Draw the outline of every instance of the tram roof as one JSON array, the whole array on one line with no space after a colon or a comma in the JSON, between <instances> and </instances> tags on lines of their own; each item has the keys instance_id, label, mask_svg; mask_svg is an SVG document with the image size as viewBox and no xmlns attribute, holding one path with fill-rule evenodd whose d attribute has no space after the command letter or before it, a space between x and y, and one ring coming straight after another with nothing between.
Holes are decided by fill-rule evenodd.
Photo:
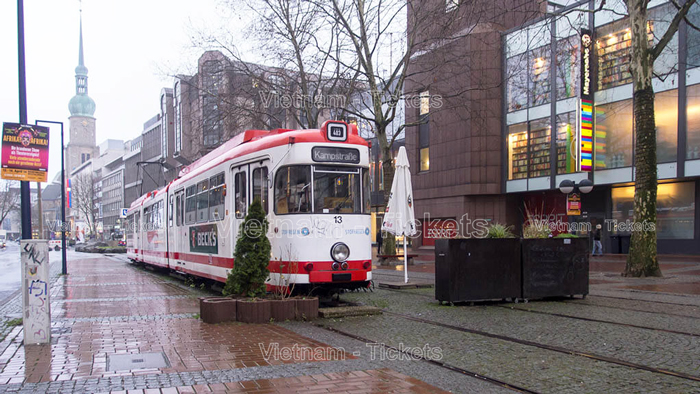
<instances>
[{"instance_id":1,"label":"tram roof","mask_svg":"<svg viewBox=\"0 0 700 394\"><path fill-rule=\"evenodd\" d=\"M260 130L247 130L239 134L212 151L181 170L178 177L167 185L143 195L132 203L130 209L140 206L148 199L154 197L162 191L166 190L173 186L177 186L220 164L233 159L259 151L285 145L299 143L332 143L369 146L368 142L363 138L359 136L356 125L349 125L340 121L326 121L320 129L302 129L298 130L288 129ZM342 142L332 141L327 138L326 126L330 123L341 123L346 125L349 132L346 141Z\"/></svg>"}]
</instances>

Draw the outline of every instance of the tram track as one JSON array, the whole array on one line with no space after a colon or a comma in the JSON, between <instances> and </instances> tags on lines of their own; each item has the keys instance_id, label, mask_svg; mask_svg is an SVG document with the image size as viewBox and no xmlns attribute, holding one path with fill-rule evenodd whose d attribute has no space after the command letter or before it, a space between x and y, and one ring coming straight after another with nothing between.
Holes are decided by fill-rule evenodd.
<instances>
[{"instance_id":1,"label":"tram track","mask_svg":"<svg viewBox=\"0 0 700 394\"><path fill-rule=\"evenodd\" d=\"M617 322L606 320L589 318L569 315L559 313L540 311L529 309L522 304L522 307L516 307L505 305L498 305L500 304L486 304L486 306L490 306L497 307L509 310L514 310L538 314L547 315L584 321L599 323L603 323L621 326L648 330L695 337L700 337L700 334L686 332L652 327L638 325L627 323ZM399 290L395 289L383 288L383 290L394 292L400 292L404 294L409 294L429 298L434 300L434 297L426 294L418 293L405 290ZM679 317L699 319L696 317L681 315L667 314L658 312L654 312L663 315L670 315ZM640 310L621 308L616 308L621 310L641 312L648 312ZM606 306L594 305L590 304L585 304L583 305L604 308L609 308Z\"/></svg>"},{"instance_id":2,"label":"tram track","mask_svg":"<svg viewBox=\"0 0 700 394\"><path fill-rule=\"evenodd\" d=\"M487 332L485 331L467 328L444 323L437 322L413 316L395 312L383 310L383 313L404 319L447 329L486 337L538 348L564 354L583 357L594 360L623 366L639 370L671 376L696 382L700 382L700 376L696 376L670 370L643 365L601 355L563 348L558 346L549 345Z\"/></svg>"},{"instance_id":3,"label":"tram track","mask_svg":"<svg viewBox=\"0 0 700 394\"><path fill-rule=\"evenodd\" d=\"M539 394L538 392L514 385L498 379L471 371L440 361L428 358L418 354L413 353L405 349L401 349L381 343L378 343L382 348L405 354L415 359L455 372L505 388L511 390L522 393L535 394ZM340 335L368 344L376 344L378 342L331 327L316 323L315 326Z\"/></svg>"}]
</instances>

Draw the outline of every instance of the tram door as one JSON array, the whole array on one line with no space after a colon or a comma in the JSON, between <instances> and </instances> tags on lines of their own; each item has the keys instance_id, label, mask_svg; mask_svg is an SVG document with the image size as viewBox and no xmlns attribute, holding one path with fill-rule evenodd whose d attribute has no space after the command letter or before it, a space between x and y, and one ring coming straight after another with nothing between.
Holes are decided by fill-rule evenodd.
<instances>
[{"instance_id":1,"label":"tram door","mask_svg":"<svg viewBox=\"0 0 700 394\"><path fill-rule=\"evenodd\" d=\"M231 253L235 252L235 243L237 239L239 231L239 228L247 213L249 203L248 194L248 164L240 167L232 169L233 191L231 194L232 201L231 205L233 213L230 217L232 218L231 223L232 228L231 229Z\"/></svg>"}]
</instances>

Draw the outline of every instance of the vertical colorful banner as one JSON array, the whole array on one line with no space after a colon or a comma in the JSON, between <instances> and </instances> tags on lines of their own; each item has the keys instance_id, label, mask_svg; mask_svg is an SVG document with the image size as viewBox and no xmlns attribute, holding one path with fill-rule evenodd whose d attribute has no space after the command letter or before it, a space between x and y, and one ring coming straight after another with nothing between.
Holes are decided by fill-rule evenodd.
<instances>
[{"instance_id":1,"label":"vertical colorful banner","mask_svg":"<svg viewBox=\"0 0 700 394\"><path fill-rule=\"evenodd\" d=\"M593 151L594 147L593 138L594 133L593 108L592 58L593 54L593 38L591 30L582 29L581 34L581 95L580 118L580 155L579 170L586 172L591 171L593 166Z\"/></svg>"},{"instance_id":2,"label":"vertical colorful banner","mask_svg":"<svg viewBox=\"0 0 700 394\"><path fill-rule=\"evenodd\" d=\"M581 153L580 158L580 171L588 172L592 170L593 154L593 103L589 100L581 99L581 115L580 126L581 144L580 149Z\"/></svg>"}]
</instances>

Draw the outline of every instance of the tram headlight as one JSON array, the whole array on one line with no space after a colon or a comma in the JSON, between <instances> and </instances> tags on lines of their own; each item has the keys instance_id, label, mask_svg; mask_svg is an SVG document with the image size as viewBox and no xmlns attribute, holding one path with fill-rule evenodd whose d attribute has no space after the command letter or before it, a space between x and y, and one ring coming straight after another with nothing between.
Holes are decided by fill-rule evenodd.
<instances>
[{"instance_id":1,"label":"tram headlight","mask_svg":"<svg viewBox=\"0 0 700 394\"><path fill-rule=\"evenodd\" d=\"M334 261L339 262L345 262L349 258L350 252L349 247L345 243L339 242L332 246L331 251L331 256Z\"/></svg>"}]
</instances>

